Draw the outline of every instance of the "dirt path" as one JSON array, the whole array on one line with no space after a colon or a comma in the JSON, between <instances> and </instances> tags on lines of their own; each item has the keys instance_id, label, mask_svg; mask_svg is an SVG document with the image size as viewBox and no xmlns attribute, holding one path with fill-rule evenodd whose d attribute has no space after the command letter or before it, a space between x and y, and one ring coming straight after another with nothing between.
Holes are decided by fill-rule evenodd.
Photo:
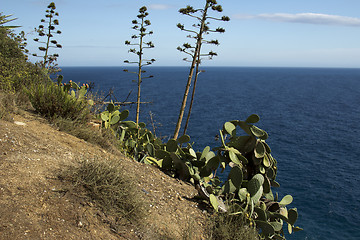
<instances>
[{"instance_id":1,"label":"dirt path","mask_svg":"<svg viewBox=\"0 0 360 240\"><path fill-rule=\"evenodd\" d=\"M119 153L111 154L96 146L57 130L40 117L26 113L22 116L18 115L14 117L14 123L0 120L0 239L129 239L152 239L154 233L164 233L164 239L202 239L205 220L205 216L194 201L188 200L196 195L196 191L192 186L169 177L157 169L136 162L125 158ZM149 227L144 233L138 234L135 227L128 226L115 230L111 230L111 223L108 217L93 205L71 189L68 183L58 180L57 175L60 170L77 163L81 159L95 159L117 159L123 168L131 173L139 191L150 208L145 224Z\"/></svg>"}]
</instances>

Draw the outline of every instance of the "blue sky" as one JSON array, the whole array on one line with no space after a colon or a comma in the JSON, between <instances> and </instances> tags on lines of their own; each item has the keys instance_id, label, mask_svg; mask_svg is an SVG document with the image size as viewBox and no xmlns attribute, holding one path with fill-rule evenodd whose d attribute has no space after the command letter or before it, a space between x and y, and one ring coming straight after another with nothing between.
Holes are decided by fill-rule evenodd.
<instances>
[{"instance_id":1,"label":"blue sky","mask_svg":"<svg viewBox=\"0 0 360 240\"><path fill-rule=\"evenodd\" d=\"M211 26L215 27L222 26L227 30L224 34L210 34L208 39L219 39L220 45L204 49L216 51L219 55L211 61L203 61L204 66L251 66L304 67L360 67L360 0L254 0L250 1L232 0L219 1L224 10L221 15L215 14L214 16L226 15L231 18L231 22L212 22ZM173 66L188 65L182 59L186 56L176 50L177 46L189 41L185 33L177 28L176 24L180 22L189 27L195 22L190 18L178 13L178 9L190 5L199 8L204 5L205 0L152 0L105 0L101 1L85 0L57 0L56 3L60 24L58 29L63 33L55 39L64 47L58 51L60 55L58 62L60 66L122 66L125 59L134 60L134 55L128 53L128 47L123 43L135 33L132 29L131 20L135 18L141 6L148 6L149 19L152 23L150 29L155 33L148 39L154 42L156 48L145 51L145 56L157 60L154 66ZM52 1L40 0L2 0L0 11L4 14L12 14L19 19L13 24L22 25L22 30L28 33L29 50L35 53L38 45L30 39L37 37L32 30L39 25L47 6Z\"/></svg>"}]
</instances>

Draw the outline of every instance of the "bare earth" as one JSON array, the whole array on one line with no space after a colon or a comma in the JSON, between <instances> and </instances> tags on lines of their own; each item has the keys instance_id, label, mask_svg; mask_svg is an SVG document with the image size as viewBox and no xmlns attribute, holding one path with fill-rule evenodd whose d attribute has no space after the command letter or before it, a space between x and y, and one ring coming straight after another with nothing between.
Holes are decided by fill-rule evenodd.
<instances>
[{"instance_id":1,"label":"bare earth","mask_svg":"<svg viewBox=\"0 0 360 240\"><path fill-rule=\"evenodd\" d=\"M191 200L197 193L194 187L170 177L153 167L141 164L126 158L120 153L112 154L98 147L70 135L57 130L40 117L27 113L14 116L14 122L0 120L0 240L27 239L154 239L153 232L160 232L167 236L163 239L184 239L184 232L191 231L191 239L205 239L204 228L206 217L196 202ZM144 224L148 229L139 234L135 226L124 226L116 229L112 227L111 216L107 216L78 192L74 191L69 182L59 180L58 175L59 171L84 159L94 159L92 158L109 159L118 159L121 166L134 176L138 190L150 208Z\"/></svg>"}]
</instances>

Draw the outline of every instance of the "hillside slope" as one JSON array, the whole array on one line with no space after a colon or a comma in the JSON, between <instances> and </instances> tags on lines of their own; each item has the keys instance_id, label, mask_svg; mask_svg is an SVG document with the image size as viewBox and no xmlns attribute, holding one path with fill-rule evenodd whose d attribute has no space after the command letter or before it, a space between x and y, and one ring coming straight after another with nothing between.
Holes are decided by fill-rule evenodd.
<instances>
[{"instance_id":1,"label":"hillside slope","mask_svg":"<svg viewBox=\"0 0 360 240\"><path fill-rule=\"evenodd\" d=\"M191 186L168 176L157 169L125 158L120 152L109 153L99 147L60 131L49 125L47 121L35 115L25 112L23 115L14 115L14 122L0 120L0 239L130 239L205 239L204 234L206 222L206 217L196 201L191 200L196 194L196 190ZM133 181L139 194L147 207L145 219L141 225L129 223L114 227L115 218L105 213L86 197L85 190L74 187L72 183L58 177L60 172L87 159L106 161L115 160L124 170L124 174L128 175Z\"/></svg>"}]
</instances>

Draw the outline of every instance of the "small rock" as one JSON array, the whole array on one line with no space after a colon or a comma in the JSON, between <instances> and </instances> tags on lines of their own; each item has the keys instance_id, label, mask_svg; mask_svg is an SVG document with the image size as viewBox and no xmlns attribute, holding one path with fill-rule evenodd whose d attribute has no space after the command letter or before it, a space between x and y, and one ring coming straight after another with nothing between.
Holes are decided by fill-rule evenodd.
<instances>
[{"instance_id":1,"label":"small rock","mask_svg":"<svg viewBox=\"0 0 360 240\"><path fill-rule=\"evenodd\" d=\"M21 126L25 126L27 124L22 122L16 121L14 121L14 124Z\"/></svg>"}]
</instances>

